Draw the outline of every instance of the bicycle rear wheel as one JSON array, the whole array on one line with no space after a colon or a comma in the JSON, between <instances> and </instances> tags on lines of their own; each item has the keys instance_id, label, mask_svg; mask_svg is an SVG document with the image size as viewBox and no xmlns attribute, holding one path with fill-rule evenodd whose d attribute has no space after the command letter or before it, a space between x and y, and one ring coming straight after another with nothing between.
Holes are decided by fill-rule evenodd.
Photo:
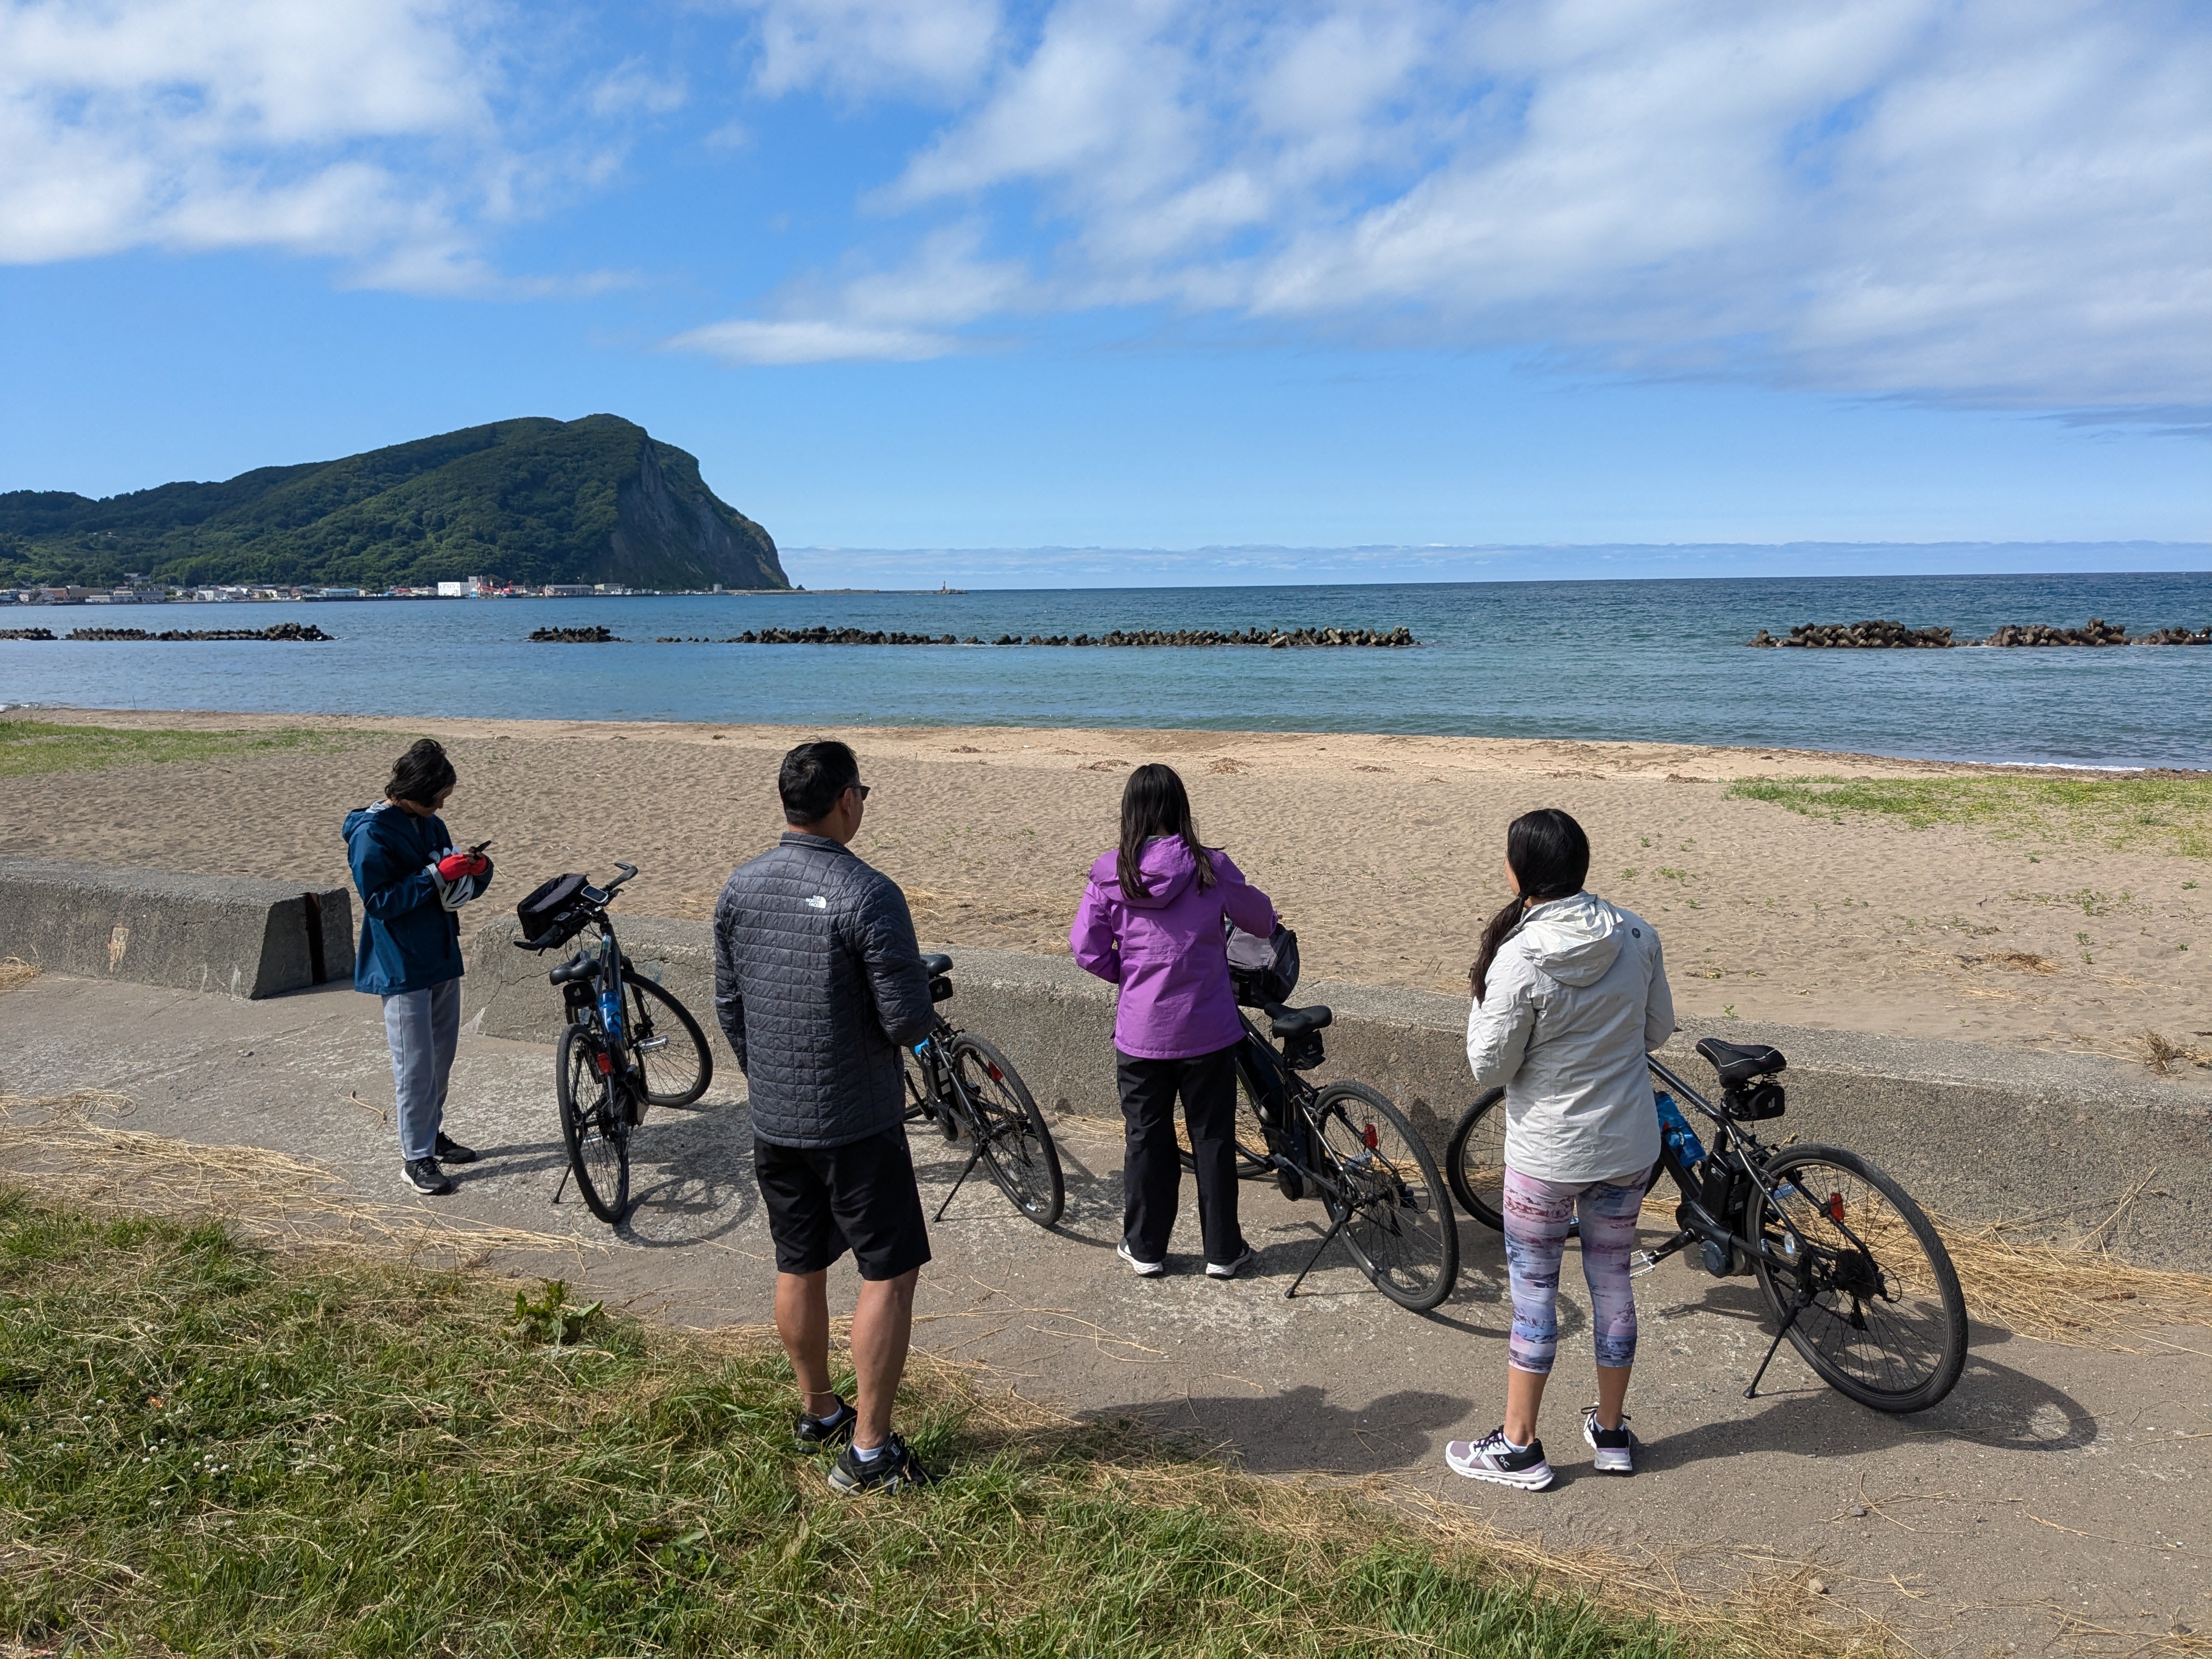
<instances>
[{"instance_id":1,"label":"bicycle rear wheel","mask_svg":"<svg viewBox=\"0 0 2212 1659\"><path fill-rule=\"evenodd\" d=\"M611 1224L618 1224L626 1213L629 1201L629 1121L621 1086L599 1066L605 1049L583 1028L572 1024L563 1030L556 1053L557 1097L564 1142L579 1189L593 1214Z\"/></svg>"},{"instance_id":2,"label":"bicycle rear wheel","mask_svg":"<svg viewBox=\"0 0 2212 1659\"><path fill-rule=\"evenodd\" d=\"M712 1053L702 1030L686 1007L659 984L625 967L623 975L630 1008L630 1047L646 1081L646 1100L654 1106L679 1107L693 1103L704 1093L713 1077Z\"/></svg>"},{"instance_id":3,"label":"bicycle rear wheel","mask_svg":"<svg viewBox=\"0 0 2212 1659\"><path fill-rule=\"evenodd\" d=\"M1443 1171L1453 1196L1470 1217L1494 1230L1502 1231L1506 1116L1503 1106L1504 1089L1492 1089L1478 1097L1462 1115L1448 1143Z\"/></svg>"},{"instance_id":4,"label":"bicycle rear wheel","mask_svg":"<svg viewBox=\"0 0 2212 1659\"><path fill-rule=\"evenodd\" d=\"M1853 1152L1827 1146L1790 1148L1768 1168L1776 1198L1754 1189L1747 1207L1747 1235L1765 1243L1753 1267L1770 1308L1778 1321L1798 1310L1788 1333L1795 1348L1822 1379L1856 1401L1887 1413L1909 1413L1933 1406L1947 1395L1962 1372L1967 1337L1966 1313L1955 1270L1931 1222L1893 1177ZM1796 1236L1782 1224L1785 1212Z\"/></svg>"},{"instance_id":5,"label":"bicycle rear wheel","mask_svg":"<svg viewBox=\"0 0 2212 1659\"><path fill-rule=\"evenodd\" d=\"M969 1101L981 1130L977 1150L988 1172L1022 1213L1042 1227L1051 1228L1061 1216L1065 1201L1063 1174L1052 1136L1018 1071L995 1047L981 1038L963 1034L954 1038L948 1058L956 1085Z\"/></svg>"},{"instance_id":6,"label":"bicycle rear wheel","mask_svg":"<svg viewBox=\"0 0 2212 1659\"><path fill-rule=\"evenodd\" d=\"M1383 1295L1414 1311L1430 1311L1448 1297L1456 1275L1459 1249L1451 1201L1431 1156L1405 1116L1375 1089L1357 1082L1338 1082L1322 1090L1310 1109L1320 1164L1332 1169L1342 1194L1332 1201L1333 1216L1352 1210L1342 1235L1358 1265Z\"/></svg>"}]
</instances>

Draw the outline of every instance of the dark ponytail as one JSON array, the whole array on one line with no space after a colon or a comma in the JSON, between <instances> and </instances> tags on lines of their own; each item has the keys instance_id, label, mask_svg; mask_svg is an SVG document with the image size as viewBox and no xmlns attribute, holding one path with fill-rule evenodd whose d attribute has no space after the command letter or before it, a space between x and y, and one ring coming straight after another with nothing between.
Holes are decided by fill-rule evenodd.
<instances>
[{"instance_id":1,"label":"dark ponytail","mask_svg":"<svg viewBox=\"0 0 2212 1659\"><path fill-rule=\"evenodd\" d=\"M424 738L417 740L397 760L385 793L388 799L406 801L428 808L434 807L438 795L455 784L456 772L441 745L433 738Z\"/></svg>"},{"instance_id":2,"label":"dark ponytail","mask_svg":"<svg viewBox=\"0 0 2212 1659\"><path fill-rule=\"evenodd\" d=\"M1134 769L1127 781L1122 802L1117 872L1124 894L1150 894L1139 866L1145 842L1158 836L1180 839L1196 861L1196 884L1200 890L1210 889L1218 878L1208 850L1199 842L1185 786L1174 769L1161 763L1147 763Z\"/></svg>"},{"instance_id":3,"label":"dark ponytail","mask_svg":"<svg viewBox=\"0 0 2212 1659\"><path fill-rule=\"evenodd\" d=\"M1513 821L1507 830L1507 860L1520 892L1496 914L1486 925L1468 976L1474 999L1480 1004L1486 994L1488 975L1498 951L1516 930L1528 905L1571 896L1582 890L1588 873L1590 853L1586 833L1568 813L1549 807L1528 812Z\"/></svg>"}]
</instances>

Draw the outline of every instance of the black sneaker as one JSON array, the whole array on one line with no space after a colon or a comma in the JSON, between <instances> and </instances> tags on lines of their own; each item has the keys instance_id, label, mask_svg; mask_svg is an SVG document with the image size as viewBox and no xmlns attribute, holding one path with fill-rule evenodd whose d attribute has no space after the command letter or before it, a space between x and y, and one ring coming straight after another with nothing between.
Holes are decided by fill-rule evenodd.
<instances>
[{"instance_id":1,"label":"black sneaker","mask_svg":"<svg viewBox=\"0 0 2212 1659\"><path fill-rule=\"evenodd\" d=\"M443 1173L435 1157L405 1161L403 1166L403 1180L417 1192L428 1195L447 1195L454 1191L454 1185Z\"/></svg>"},{"instance_id":2,"label":"black sneaker","mask_svg":"<svg viewBox=\"0 0 2212 1659\"><path fill-rule=\"evenodd\" d=\"M896 1494L930 1486L934 1480L898 1435L894 1433L888 1437L879 1455L864 1461L849 1443L838 1457L827 1477L834 1489L850 1495L874 1490Z\"/></svg>"},{"instance_id":3,"label":"black sneaker","mask_svg":"<svg viewBox=\"0 0 2212 1659\"><path fill-rule=\"evenodd\" d=\"M1595 1452L1594 1467L1598 1473L1624 1476L1634 1474L1632 1437L1627 1425L1629 1419L1624 1412L1619 1428L1609 1431L1598 1427L1596 1420L1598 1407L1595 1405L1586 1407L1583 1414L1583 1438Z\"/></svg>"},{"instance_id":4,"label":"black sneaker","mask_svg":"<svg viewBox=\"0 0 2212 1659\"><path fill-rule=\"evenodd\" d=\"M1516 1450L1509 1443L1501 1427L1474 1443L1456 1441L1448 1443L1445 1453L1448 1466L1462 1476L1532 1491L1543 1491L1553 1482L1553 1473L1547 1462L1540 1439Z\"/></svg>"},{"instance_id":5,"label":"black sneaker","mask_svg":"<svg viewBox=\"0 0 2212 1659\"><path fill-rule=\"evenodd\" d=\"M850 1438L857 1420L857 1411L840 1397L836 1396L838 1404L830 1414L817 1416L803 1412L797 1418L794 1432L795 1443L800 1451L811 1452L825 1449Z\"/></svg>"},{"instance_id":6,"label":"black sneaker","mask_svg":"<svg viewBox=\"0 0 2212 1659\"><path fill-rule=\"evenodd\" d=\"M441 1132L436 1137L434 1152L434 1158L441 1162L464 1164L476 1162L479 1155L477 1152L457 1142Z\"/></svg>"}]
</instances>

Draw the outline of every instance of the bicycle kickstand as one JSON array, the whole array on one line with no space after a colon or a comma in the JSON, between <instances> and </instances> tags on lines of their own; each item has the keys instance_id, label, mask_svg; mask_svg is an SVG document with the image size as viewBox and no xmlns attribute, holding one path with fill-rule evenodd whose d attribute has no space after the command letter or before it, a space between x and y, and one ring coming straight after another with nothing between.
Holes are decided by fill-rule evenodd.
<instances>
[{"instance_id":1,"label":"bicycle kickstand","mask_svg":"<svg viewBox=\"0 0 2212 1659\"><path fill-rule=\"evenodd\" d=\"M941 1204L934 1220L941 1221L952 1199L956 1195L969 1173L973 1170L982 1154L983 1144L979 1138L969 1158Z\"/></svg>"},{"instance_id":2,"label":"bicycle kickstand","mask_svg":"<svg viewBox=\"0 0 2212 1659\"><path fill-rule=\"evenodd\" d=\"M1285 1291L1285 1300L1293 1297L1304 1279L1351 1218L1352 1212L1348 1207L1331 1226L1289 1288Z\"/></svg>"},{"instance_id":3,"label":"bicycle kickstand","mask_svg":"<svg viewBox=\"0 0 2212 1659\"><path fill-rule=\"evenodd\" d=\"M555 1205L558 1205L565 1190L572 1172L570 1167L564 1164L562 1172L561 1179L551 1201Z\"/></svg>"},{"instance_id":4,"label":"bicycle kickstand","mask_svg":"<svg viewBox=\"0 0 2212 1659\"><path fill-rule=\"evenodd\" d=\"M1774 1338L1743 1396L1747 1400L1755 1399L1759 1384L1784 1340L1787 1336L1807 1303L1802 1300L1795 1304L1779 1326Z\"/></svg>"}]
</instances>

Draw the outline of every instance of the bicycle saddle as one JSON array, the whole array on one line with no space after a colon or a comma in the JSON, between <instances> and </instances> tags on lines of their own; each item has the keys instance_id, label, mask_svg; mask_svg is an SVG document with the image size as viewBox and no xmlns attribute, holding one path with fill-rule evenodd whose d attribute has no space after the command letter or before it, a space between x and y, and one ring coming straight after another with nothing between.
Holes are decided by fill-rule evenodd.
<instances>
[{"instance_id":1,"label":"bicycle saddle","mask_svg":"<svg viewBox=\"0 0 2212 1659\"><path fill-rule=\"evenodd\" d=\"M1333 1022L1333 1011L1325 1005L1294 1009L1279 1004L1268 1006L1272 1034L1279 1039L1291 1039L1328 1027Z\"/></svg>"},{"instance_id":2,"label":"bicycle saddle","mask_svg":"<svg viewBox=\"0 0 2212 1659\"><path fill-rule=\"evenodd\" d=\"M940 977L950 973L953 966L953 960L949 955L939 954L926 954L921 958L927 975L933 978Z\"/></svg>"},{"instance_id":3,"label":"bicycle saddle","mask_svg":"<svg viewBox=\"0 0 2212 1659\"><path fill-rule=\"evenodd\" d=\"M557 987L575 981L587 979L597 971L598 961L594 954L586 952L572 958L551 969L549 974L549 981Z\"/></svg>"},{"instance_id":4,"label":"bicycle saddle","mask_svg":"<svg viewBox=\"0 0 2212 1659\"><path fill-rule=\"evenodd\" d=\"M1757 1077L1782 1071L1786 1066L1786 1060L1777 1049L1766 1045L1739 1045L1709 1037L1698 1041L1694 1050L1715 1066L1722 1085L1735 1088Z\"/></svg>"}]
</instances>

